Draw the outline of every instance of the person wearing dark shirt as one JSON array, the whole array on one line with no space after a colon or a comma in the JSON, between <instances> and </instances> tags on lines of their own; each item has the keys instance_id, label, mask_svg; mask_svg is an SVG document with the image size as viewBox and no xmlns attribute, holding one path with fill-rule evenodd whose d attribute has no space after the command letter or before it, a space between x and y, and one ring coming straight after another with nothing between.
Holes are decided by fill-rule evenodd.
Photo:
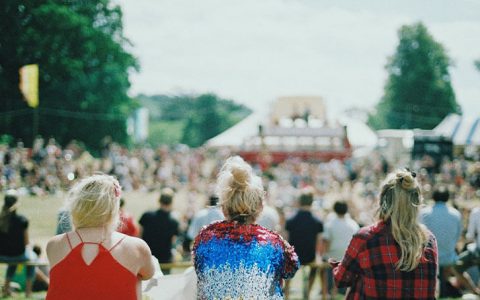
<instances>
[{"instance_id":1,"label":"person wearing dark shirt","mask_svg":"<svg viewBox=\"0 0 480 300\"><path fill-rule=\"evenodd\" d=\"M152 255L156 257L160 263L168 263L172 262L172 245L174 244L176 236L179 234L179 223L171 215L170 211L171 211L174 194L173 190L169 188L162 189L159 201L160 203L160 210L145 212L140 218L139 223L141 226L141 237L148 244L152 251ZM164 273L167 274L169 270L165 270Z\"/></svg>"},{"instance_id":2,"label":"person wearing dark shirt","mask_svg":"<svg viewBox=\"0 0 480 300\"><path fill-rule=\"evenodd\" d=\"M26 245L28 244L28 228L29 222L25 217L16 213L18 199L15 191L9 190L5 195L3 208L0 213L0 262L11 263L16 263L29 260L26 249ZM17 264L9 264L7 268L5 283L3 289L3 296L7 296L11 295L10 286L11 281L15 274L17 268ZM35 268L32 266L27 266L27 276L25 294L26 292L26 297L30 297L32 290L32 281L35 275Z\"/></svg>"},{"instance_id":3,"label":"person wearing dark shirt","mask_svg":"<svg viewBox=\"0 0 480 300\"><path fill-rule=\"evenodd\" d=\"M299 210L293 217L286 222L286 230L288 233L288 241L295 249L300 261L300 265L307 265L315 261L317 244L320 240L318 235L323 232L323 223L311 213L311 206L313 202L313 188L305 188L302 192L299 198ZM307 299L312 287L317 271L317 267L311 267L309 277L307 291ZM288 283L285 289L288 295Z\"/></svg>"}]
</instances>

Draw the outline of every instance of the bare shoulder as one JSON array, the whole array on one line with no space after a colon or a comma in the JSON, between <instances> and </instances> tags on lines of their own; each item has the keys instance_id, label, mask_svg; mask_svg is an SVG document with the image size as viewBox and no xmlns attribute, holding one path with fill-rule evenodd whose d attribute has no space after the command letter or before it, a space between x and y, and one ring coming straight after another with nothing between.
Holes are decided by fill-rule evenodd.
<instances>
[{"instance_id":1,"label":"bare shoulder","mask_svg":"<svg viewBox=\"0 0 480 300\"><path fill-rule=\"evenodd\" d=\"M149 247L146 242L142 239L135 237L129 237L132 241L132 243L138 250L141 255L146 255L150 256L151 255L151 251Z\"/></svg>"},{"instance_id":2,"label":"bare shoulder","mask_svg":"<svg viewBox=\"0 0 480 300\"><path fill-rule=\"evenodd\" d=\"M55 265L60 261L68 254L69 250L68 242L65 234L61 234L53 237L48 241L46 248L47 255L51 268Z\"/></svg>"},{"instance_id":3,"label":"bare shoulder","mask_svg":"<svg viewBox=\"0 0 480 300\"><path fill-rule=\"evenodd\" d=\"M66 240L66 235L64 234L59 234L61 235L56 235L51 238L50 239L47 244L47 255L49 251L56 251L59 246L63 246L67 241ZM62 248L64 247L59 247Z\"/></svg>"},{"instance_id":4,"label":"bare shoulder","mask_svg":"<svg viewBox=\"0 0 480 300\"><path fill-rule=\"evenodd\" d=\"M121 243L123 247L128 248L129 251L134 251L142 255L146 254L150 255L151 252L149 247L145 241L139 238L135 237L128 236L121 233L117 233L120 235L120 239L123 239Z\"/></svg>"}]
</instances>

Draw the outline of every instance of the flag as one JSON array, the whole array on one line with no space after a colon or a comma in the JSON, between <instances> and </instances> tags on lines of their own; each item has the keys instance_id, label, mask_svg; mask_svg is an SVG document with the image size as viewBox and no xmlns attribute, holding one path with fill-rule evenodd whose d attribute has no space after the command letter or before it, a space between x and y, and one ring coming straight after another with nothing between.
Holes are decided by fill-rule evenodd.
<instances>
[{"instance_id":1,"label":"flag","mask_svg":"<svg viewBox=\"0 0 480 300\"><path fill-rule=\"evenodd\" d=\"M31 65L26 65L20 68L19 72L20 74L20 80L19 87L25 99L30 107L34 108L38 106L39 102L38 88L39 84L39 69L37 64L29 64Z\"/></svg>"}]
</instances>

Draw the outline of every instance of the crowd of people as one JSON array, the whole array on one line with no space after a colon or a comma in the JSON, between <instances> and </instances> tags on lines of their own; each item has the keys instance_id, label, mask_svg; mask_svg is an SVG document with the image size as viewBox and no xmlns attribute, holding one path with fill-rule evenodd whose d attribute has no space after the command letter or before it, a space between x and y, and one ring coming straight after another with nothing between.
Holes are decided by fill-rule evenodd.
<instances>
[{"instance_id":1,"label":"crowd of people","mask_svg":"<svg viewBox=\"0 0 480 300\"><path fill-rule=\"evenodd\" d=\"M466 245L480 236L480 209L469 210L477 205L480 198L480 163L460 158L445 160L433 168L429 157L409 162L409 169L400 173L390 173L400 167L386 161L378 152L364 158L312 163L293 158L276 165L248 164L242 160L228 159L232 154L229 150L189 149L185 146L152 148L147 147L131 150L113 143L107 143L97 159L75 142L62 149L52 138L47 143L38 138L31 150L18 143L15 148L0 144L0 191L9 194L12 189L19 194L42 195L77 191L76 201L83 202L78 189L85 189L84 193L92 191L84 179L98 172L111 175L95 183L99 190L109 182L114 186L112 199L118 199L120 226L116 230L143 240L160 263L169 263L179 259L190 260L191 253L200 283L198 292L207 300L211 295L224 296L226 291L213 284L213 273L225 274L219 265L244 264L250 266L255 259L241 251L235 256L244 258L233 262L220 255L224 246L235 242L269 237L273 251L290 253L288 268L275 261L277 254L270 258L279 269L272 273L257 263L256 276L289 279L301 264L310 269L307 291L307 298L319 273L321 278L323 295L349 292L350 298L361 292L373 299L412 297L416 299L431 299L432 292L433 260L438 261L440 268L440 296L447 296L464 289L480 295L475 276L466 271L480 262L478 247ZM75 264L78 268L87 266L94 261L98 251L121 262L129 270L146 280L152 275L147 262L131 262L122 254L123 248L143 246L117 235L114 230L95 230L115 224L114 219L92 220L95 224L85 223L71 212L60 212L69 215L73 227L66 227L56 233L69 232L50 243L50 261L57 273L67 272L60 266L66 257L78 255L85 260ZM125 191L147 191L159 194L159 209L145 213L137 220L121 208L122 199L115 191L116 186ZM380 285L388 285L397 275L417 271L428 275L424 283L414 276L407 280L425 287L423 295L408 291L401 285L380 295L373 284L379 267L388 275ZM368 268L357 261L359 244L368 256L381 250L367 246L376 238L382 241L376 246L398 255L393 265L387 266L385 262L374 271L364 275ZM255 291L288 298L289 281L282 290L282 281L272 281L270 291ZM18 229L26 234L29 221L18 216ZM318 271L318 264L330 259L333 269ZM12 211L15 203L5 197L4 210ZM182 201L184 210L173 213L175 201ZM218 220L225 220L215 227L200 228ZM31 270L28 276L27 293L31 293ZM14 255L18 261L25 253L17 249ZM392 249L386 240L390 238L398 243ZM214 248L222 250L214 257L208 257ZM75 254L78 245L89 251ZM217 239L228 232L225 244ZM6 283L10 280L13 269L9 267ZM241 295L241 289L229 296ZM184 191L180 200L177 191ZM357 247L353 253L347 250L352 247ZM259 250L256 256L267 255ZM0 260L6 255L0 250ZM248 290L255 289L252 281ZM134 290L138 294L138 281Z\"/></svg>"}]
</instances>

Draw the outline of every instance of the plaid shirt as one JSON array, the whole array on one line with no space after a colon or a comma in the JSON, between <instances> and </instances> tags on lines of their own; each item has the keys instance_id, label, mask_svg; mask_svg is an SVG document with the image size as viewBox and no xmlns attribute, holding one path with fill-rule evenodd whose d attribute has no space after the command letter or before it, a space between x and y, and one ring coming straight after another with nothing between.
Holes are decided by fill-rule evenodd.
<instances>
[{"instance_id":1,"label":"plaid shirt","mask_svg":"<svg viewBox=\"0 0 480 300\"><path fill-rule=\"evenodd\" d=\"M417 268L410 272L398 271L395 265L398 261L400 256L400 248L392 236L390 222L379 221L375 224L361 229L353 237L342 261L332 263L335 280L339 287L351 287L346 299L435 299L435 292L437 272L437 244L434 236L429 231L429 237L423 252L423 256Z\"/></svg>"}]
</instances>

